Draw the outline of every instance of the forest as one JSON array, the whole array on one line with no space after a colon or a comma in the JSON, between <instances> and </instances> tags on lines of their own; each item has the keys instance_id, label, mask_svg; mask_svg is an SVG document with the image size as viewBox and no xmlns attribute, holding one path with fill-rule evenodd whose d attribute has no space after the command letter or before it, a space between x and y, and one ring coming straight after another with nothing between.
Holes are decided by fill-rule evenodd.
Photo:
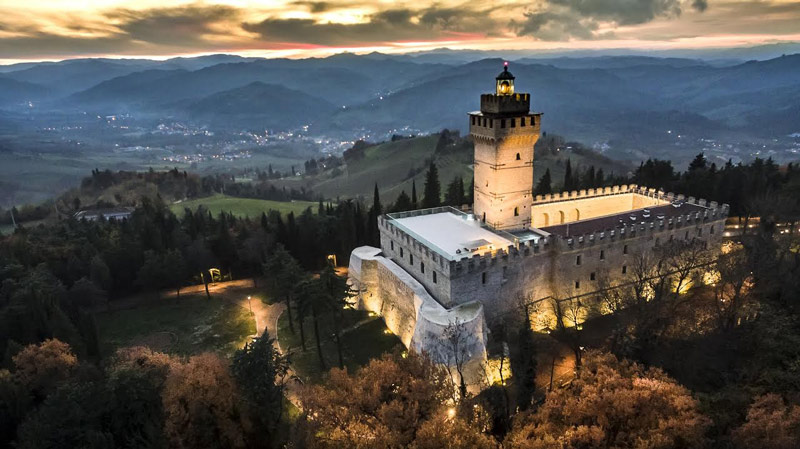
<instances>
[{"instance_id":1,"label":"forest","mask_svg":"<svg viewBox=\"0 0 800 449\"><path fill-rule=\"evenodd\" d=\"M0 243L0 444L23 448L212 447L517 448L800 448L800 243L793 228L800 211L800 171L792 165L780 167L770 160L717 167L699 154L686 172L677 172L668 161L647 160L626 181L729 203L733 217L742 217L745 225L721 256L707 261L720 276L708 285L685 294L662 275L661 266L683 263L667 248L641 259L630 275L641 281L602 300L619 311L608 338L591 338L605 318L585 321L581 329L561 322L549 335L533 332L525 309L492 332L494 345L507 354L511 373L475 396L463 393L446 371L418 353L388 353L353 372L332 367L321 383L305 385L296 390L298 406L285 399L291 380L289 362L267 337L256 338L229 358L211 352L181 357L138 347L122 348L110 356L102 355L94 310L134 294L152 295L159 301L175 301L162 293L209 282L212 267L231 279L255 278L258 286L285 300L290 314L335 314L346 301L347 287L327 263L330 254L345 262L353 247L378 244L376 218L384 212L470 203L468 183L458 177L441 185L436 164L429 164L423 185L384 207L377 184L370 203L355 200L323 201L299 215L272 212L255 219L210 214L201 207L177 217L158 196L141 198L130 220L89 222L66 218L53 223L19 228ZM572 380L564 385L538 386L534 379L551 369L536 362L554 341L576 349L577 366ZM544 176L535 188L542 193L607 185L614 182L591 168L574 171L568 162L563 181ZM165 176L191 177L175 170ZM100 182L101 171L85 182Z\"/></svg>"}]
</instances>

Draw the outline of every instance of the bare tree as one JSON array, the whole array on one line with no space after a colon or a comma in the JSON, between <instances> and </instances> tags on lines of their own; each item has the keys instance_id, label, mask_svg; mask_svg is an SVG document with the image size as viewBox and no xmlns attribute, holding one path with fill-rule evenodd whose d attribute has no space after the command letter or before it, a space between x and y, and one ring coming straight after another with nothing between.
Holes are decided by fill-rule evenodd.
<instances>
[{"instance_id":1,"label":"bare tree","mask_svg":"<svg viewBox=\"0 0 800 449\"><path fill-rule=\"evenodd\" d=\"M470 356L469 347L469 334L465 323L458 318L450 322L444 331L438 349L439 359L445 363L448 373L452 376L452 370L454 367L459 378L458 384L460 399L466 398L467 390L466 381L464 375L464 366Z\"/></svg>"},{"instance_id":2,"label":"bare tree","mask_svg":"<svg viewBox=\"0 0 800 449\"><path fill-rule=\"evenodd\" d=\"M743 248L729 253L721 255L715 264L716 272L709 272L712 277L715 305L715 310L719 328L726 331L734 328L740 320L748 314L753 305L752 296L752 286L753 282L752 270Z\"/></svg>"}]
</instances>

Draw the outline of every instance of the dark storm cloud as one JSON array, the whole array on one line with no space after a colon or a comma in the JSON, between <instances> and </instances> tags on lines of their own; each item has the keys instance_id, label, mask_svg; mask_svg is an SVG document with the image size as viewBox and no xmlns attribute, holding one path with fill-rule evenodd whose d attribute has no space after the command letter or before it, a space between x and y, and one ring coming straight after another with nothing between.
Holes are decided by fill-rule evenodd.
<instances>
[{"instance_id":1,"label":"dark storm cloud","mask_svg":"<svg viewBox=\"0 0 800 449\"><path fill-rule=\"evenodd\" d=\"M662 17L678 17L681 13L681 0L548 0L543 9L525 13L525 21L513 23L519 35L531 35L543 40L591 39L611 37L608 33L599 35L597 31L601 22L608 22L623 26L643 24ZM704 6L693 6L702 11L707 5L705 0L693 0L695 5L700 1Z\"/></svg>"},{"instance_id":2,"label":"dark storm cloud","mask_svg":"<svg viewBox=\"0 0 800 449\"><path fill-rule=\"evenodd\" d=\"M696 10L696 11L703 12L708 8L708 4L707 0L693 0L692 4L692 8Z\"/></svg>"},{"instance_id":3,"label":"dark storm cloud","mask_svg":"<svg viewBox=\"0 0 800 449\"><path fill-rule=\"evenodd\" d=\"M549 4L561 6L576 13L581 17L611 21L621 25L630 25L648 22L659 16L675 16L680 14L681 10L679 0L550 0Z\"/></svg>"},{"instance_id":4,"label":"dark storm cloud","mask_svg":"<svg viewBox=\"0 0 800 449\"><path fill-rule=\"evenodd\" d=\"M335 5L329 2L321 1L299 1L292 3L294 5L307 7L310 13L319 13L328 11L333 9L337 9Z\"/></svg>"},{"instance_id":5,"label":"dark storm cloud","mask_svg":"<svg viewBox=\"0 0 800 449\"><path fill-rule=\"evenodd\" d=\"M107 14L107 18L121 22L118 28L132 39L158 44L179 45L189 45L204 42L203 35L216 33L212 25L236 19L240 14L239 10L232 7L220 5L208 6L190 5L181 7L151 9L142 11L138 10L122 9L115 10Z\"/></svg>"},{"instance_id":6,"label":"dark storm cloud","mask_svg":"<svg viewBox=\"0 0 800 449\"><path fill-rule=\"evenodd\" d=\"M487 34L498 24L486 14L480 12L457 9L430 9L415 11L407 9L393 9L371 14L366 22L350 24L334 23L321 23L311 19L291 19L271 18L255 23L244 23L243 28L248 31L258 33L265 42L292 42L330 46L346 46L403 41L417 41L447 38L448 33L472 33Z\"/></svg>"}]
</instances>

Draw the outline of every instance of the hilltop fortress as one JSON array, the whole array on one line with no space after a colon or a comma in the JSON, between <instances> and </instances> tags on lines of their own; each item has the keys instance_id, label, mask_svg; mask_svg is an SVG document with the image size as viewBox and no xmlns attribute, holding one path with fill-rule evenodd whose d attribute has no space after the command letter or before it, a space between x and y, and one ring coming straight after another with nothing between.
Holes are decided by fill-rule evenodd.
<instances>
[{"instance_id":1,"label":"hilltop fortress","mask_svg":"<svg viewBox=\"0 0 800 449\"><path fill-rule=\"evenodd\" d=\"M349 265L350 281L358 293L358 306L382 316L390 330L399 336L407 347L430 354L439 362L452 365L459 358L466 359L473 382L479 374L478 366L486 361L487 324L507 313L520 313L519 303L544 304L546 299L592 301L602 287L600 277L618 284L625 281L633 256L674 240L702 240L715 244L721 239L729 206L633 185L618 186L533 196L534 146L540 135L541 113L530 113L530 94L514 92L514 78L506 67L496 78L495 94L481 95L481 111L469 113L470 133L474 141L474 202L471 214L448 207L387 214L378 218L382 248L360 247L352 252ZM540 329L551 327L554 317L548 307L541 307L533 324ZM456 322L462 335L458 354L452 354L452 331Z\"/></svg>"}]
</instances>

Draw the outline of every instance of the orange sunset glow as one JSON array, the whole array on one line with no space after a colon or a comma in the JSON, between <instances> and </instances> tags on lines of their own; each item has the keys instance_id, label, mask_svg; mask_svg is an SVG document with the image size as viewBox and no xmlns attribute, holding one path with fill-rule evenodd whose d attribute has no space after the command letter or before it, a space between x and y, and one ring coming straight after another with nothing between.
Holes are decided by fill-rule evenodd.
<instances>
[{"instance_id":1,"label":"orange sunset glow","mask_svg":"<svg viewBox=\"0 0 800 449\"><path fill-rule=\"evenodd\" d=\"M433 2L405 2L349 0L313 1L287 1L219 0L215 1L49 0L0 0L0 62L88 57L140 57L161 58L217 53L233 53L247 56L284 57L325 56L343 51L399 53L430 50L437 48L493 50L645 49L720 48L800 41L800 2L789 0L742 1L738 0L686 0L618 1L556 0L469 2L449 0Z\"/></svg>"}]
</instances>

